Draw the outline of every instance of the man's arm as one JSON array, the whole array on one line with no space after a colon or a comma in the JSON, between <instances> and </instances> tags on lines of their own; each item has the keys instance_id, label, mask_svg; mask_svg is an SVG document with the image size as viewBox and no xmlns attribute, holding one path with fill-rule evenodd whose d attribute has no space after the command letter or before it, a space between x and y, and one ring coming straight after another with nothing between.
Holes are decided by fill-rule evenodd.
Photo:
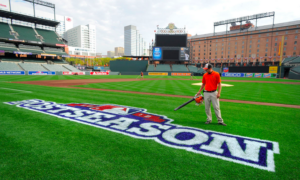
<instances>
[{"instance_id":1,"label":"man's arm","mask_svg":"<svg viewBox=\"0 0 300 180\"><path fill-rule=\"evenodd\" d=\"M218 91L217 98L221 98L220 97L222 86L220 82L218 85Z\"/></svg>"},{"instance_id":2,"label":"man's arm","mask_svg":"<svg viewBox=\"0 0 300 180\"><path fill-rule=\"evenodd\" d=\"M204 89L205 85L206 84L202 84L201 88L200 89L197 94L198 95L200 95L202 90Z\"/></svg>"}]
</instances>

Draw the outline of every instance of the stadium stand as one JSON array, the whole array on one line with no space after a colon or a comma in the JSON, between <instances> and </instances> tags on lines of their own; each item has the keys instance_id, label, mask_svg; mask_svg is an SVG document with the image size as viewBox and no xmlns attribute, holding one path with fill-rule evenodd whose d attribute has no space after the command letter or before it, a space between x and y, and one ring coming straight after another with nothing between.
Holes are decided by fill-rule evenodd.
<instances>
[{"instance_id":1,"label":"stadium stand","mask_svg":"<svg viewBox=\"0 0 300 180\"><path fill-rule=\"evenodd\" d=\"M67 53L63 52L64 51L60 48L56 48L44 47L44 51L48 54L64 55L67 55Z\"/></svg>"},{"instance_id":2,"label":"stadium stand","mask_svg":"<svg viewBox=\"0 0 300 180\"><path fill-rule=\"evenodd\" d=\"M198 68L195 66L188 66L189 71L192 72L198 72Z\"/></svg>"},{"instance_id":3,"label":"stadium stand","mask_svg":"<svg viewBox=\"0 0 300 180\"><path fill-rule=\"evenodd\" d=\"M151 65L148 65L147 71L155 71L155 66L150 64Z\"/></svg>"},{"instance_id":4,"label":"stadium stand","mask_svg":"<svg viewBox=\"0 0 300 180\"><path fill-rule=\"evenodd\" d=\"M200 68L197 72L198 73L206 73L204 69Z\"/></svg>"},{"instance_id":5,"label":"stadium stand","mask_svg":"<svg viewBox=\"0 0 300 180\"><path fill-rule=\"evenodd\" d=\"M60 65L46 64L42 64L42 66L46 69L50 71L67 71L69 70Z\"/></svg>"},{"instance_id":6,"label":"stadium stand","mask_svg":"<svg viewBox=\"0 0 300 180\"><path fill-rule=\"evenodd\" d=\"M19 39L29 41L40 41L36 36L36 34L32 27L28 27L16 25L11 25L14 31L18 33L19 36L18 37Z\"/></svg>"},{"instance_id":7,"label":"stadium stand","mask_svg":"<svg viewBox=\"0 0 300 180\"><path fill-rule=\"evenodd\" d=\"M178 72L188 72L188 70L186 66L184 65L174 65L176 64L172 65L172 69L175 73L175 71Z\"/></svg>"},{"instance_id":8,"label":"stadium stand","mask_svg":"<svg viewBox=\"0 0 300 180\"><path fill-rule=\"evenodd\" d=\"M0 60L4 62L4 61L9 62L21 62L22 60L23 59L13 58L8 58L4 57L6 58L0 58Z\"/></svg>"},{"instance_id":9,"label":"stadium stand","mask_svg":"<svg viewBox=\"0 0 300 180\"><path fill-rule=\"evenodd\" d=\"M293 67L291 70L296 72L299 73L300 73L300 66L295 66L297 67Z\"/></svg>"},{"instance_id":10,"label":"stadium stand","mask_svg":"<svg viewBox=\"0 0 300 180\"><path fill-rule=\"evenodd\" d=\"M282 62L282 64L287 63L297 58L298 57L287 57L289 58L285 58Z\"/></svg>"},{"instance_id":11,"label":"stadium stand","mask_svg":"<svg viewBox=\"0 0 300 180\"><path fill-rule=\"evenodd\" d=\"M53 31L46 30L42 29L36 29L36 30L40 36L41 35L43 37L43 41L46 43L57 44L62 44L63 42L58 40L58 38L57 34Z\"/></svg>"},{"instance_id":12,"label":"stadium stand","mask_svg":"<svg viewBox=\"0 0 300 180\"><path fill-rule=\"evenodd\" d=\"M36 46L26 45L20 44L19 47L20 51L23 52L30 52L34 54L40 54L45 52L40 48L42 47Z\"/></svg>"},{"instance_id":13,"label":"stadium stand","mask_svg":"<svg viewBox=\"0 0 300 180\"><path fill-rule=\"evenodd\" d=\"M16 38L12 35L10 33L11 30L8 24L6 23L4 23L0 22L0 30L1 34L0 32L0 37L7 38L11 38L15 39Z\"/></svg>"},{"instance_id":14,"label":"stadium stand","mask_svg":"<svg viewBox=\"0 0 300 180\"><path fill-rule=\"evenodd\" d=\"M0 50L4 50L5 52L9 52L18 51L17 47L13 44L12 43L8 43L0 42ZM2 33L1 31L0 35Z\"/></svg>"},{"instance_id":15,"label":"stadium stand","mask_svg":"<svg viewBox=\"0 0 300 180\"><path fill-rule=\"evenodd\" d=\"M25 63L47 63L45 60L35 59L23 59Z\"/></svg>"},{"instance_id":16,"label":"stadium stand","mask_svg":"<svg viewBox=\"0 0 300 180\"><path fill-rule=\"evenodd\" d=\"M22 68L26 71L48 71L43 67L40 65L42 64L28 63L19 63L19 64L21 67Z\"/></svg>"},{"instance_id":17,"label":"stadium stand","mask_svg":"<svg viewBox=\"0 0 300 180\"><path fill-rule=\"evenodd\" d=\"M0 65L0 70L5 71L24 71L17 65L19 64L13 63L1 62Z\"/></svg>"},{"instance_id":18,"label":"stadium stand","mask_svg":"<svg viewBox=\"0 0 300 180\"><path fill-rule=\"evenodd\" d=\"M62 65L63 67L72 72L82 72L80 70L68 64L64 65Z\"/></svg>"},{"instance_id":19,"label":"stadium stand","mask_svg":"<svg viewBox=\"0 0 300 180\"><path fill-rule=\"evenodd\" d=\"M61 59L52 59L51 61L56 64L69 64L67 62Z\"/></svg>"},{"instance_id":20,"label":"stadium stand","mask_svg":"<svg viewBox=\"0 0 300 180\"><path fill-rule=\"evenodd\" d=\"M213 71L215 71L219 73L221 72L221 68L213 68Z\"/></svg>"},{"instance_id":21,"label":"stadium stand","mask_svg":"<svg viewBox=\"0 0 300 180\"><path fill-rule=\"evenodd\" d=\"M291 64L296 64L300 63L300 57L298 57L294 59L289 62Z\"/></svg>"},{"instance_id":22,"label":"stadium stand","mask_svg":"<svg viewBox=\"0 0 300 180\"><path fill-rule=\"evenodd\" d=\"M167 71L171 71L170 65L166 65L162 64L164 65L157 65L156 67L156 71L162 71L166 72Z\"/></svg>"}]
</instances>

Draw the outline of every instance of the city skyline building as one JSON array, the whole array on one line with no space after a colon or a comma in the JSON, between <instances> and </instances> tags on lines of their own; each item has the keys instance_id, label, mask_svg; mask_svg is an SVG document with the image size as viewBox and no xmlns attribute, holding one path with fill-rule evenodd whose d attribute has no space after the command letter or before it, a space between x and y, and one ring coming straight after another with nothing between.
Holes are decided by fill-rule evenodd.
<instances>
[{"instance_id":1,"label":"city skyline building","mask_svg":"<svg viewBox=\"0 0 300 180\"><path fill-rule=\"evenodd\" d=\"M142 56L145 54L144 51L144 47L145 43L144 39L140 33L139 30L137 30L136 26L132 25L129 25L124 27L124 55L129 56Z\"/></svg>"}]
</instances>

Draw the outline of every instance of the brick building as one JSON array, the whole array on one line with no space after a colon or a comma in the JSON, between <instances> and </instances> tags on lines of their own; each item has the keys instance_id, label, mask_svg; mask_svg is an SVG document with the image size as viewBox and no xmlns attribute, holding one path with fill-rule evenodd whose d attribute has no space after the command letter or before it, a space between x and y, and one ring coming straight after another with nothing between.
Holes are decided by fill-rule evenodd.
<instances>
[{"instance_id":1,"label":"brick building","mask_svg":"<svg viewBox=\"0 0 300 180\"><path fill-rule=\"evenodd\" d=\"M257 27L251 27L248 29L223 32L199 35L188 37L188 40L190 48L190 55L192 63L201 63L201 67L205 63L209 62L218 67L221 66L243 66L250 65L248 66L263 65L278 65L280 60L280 56L278 56L280 43L284 37L283 54L283 59L292 56L300 56L300 48L298 40L300 37L300 19L299 21L295 21L276 24Z\"/></svg>"}]
</instances>

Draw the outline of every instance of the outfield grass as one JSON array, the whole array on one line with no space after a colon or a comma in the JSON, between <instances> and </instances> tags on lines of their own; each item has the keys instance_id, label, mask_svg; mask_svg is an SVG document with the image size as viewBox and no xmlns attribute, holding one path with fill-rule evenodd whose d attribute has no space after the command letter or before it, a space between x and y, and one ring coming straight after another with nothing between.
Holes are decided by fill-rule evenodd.
<instances>
[{"instance_id":1,"label":"outfield grass","mask_svg":"<svg viewBox=\"0 0 300 180\"><path fill-rule=\"evenodd\" d=\"M187 99L167 97L160 97L143 95L75 89L71 89L7 83L0 83L0 94L0 155L0 179L296 179L300 178L299 165L300 152L298 150L300 146L299 138L300 134L299 128L300 110L289 108L261 106L256 105L221 102L222 115L228 126L204 125L206 118L203 106L198 107L191 104L178 111L174 112L174 108L186 101ZM168 116L173 119L175 124L238 135L274 141L279 143L280 153L275 155L276 172L270 172L186 151L163 146L152 140L144 140L132 138L124 135L39 113L4 104L2 103L26 99L41 99L61 103L86 103L103 104L108 103L126 105L135 107L146 108L149 112ZM184 83L190 84L191 82L178 81L179 86L184 88L180 91L185 92ZM47 77L39 77L32 80L42 79ZM31 93L19 91L14 90L32 91ZM215 115L212 122L216 123ZM224 87L224 97L227 92ZM265 95L270 98L271 93ZM168 88L167 84L161 87ZM268 87L271 84L263 84ZM59 78L64 76L52 77Z\"/></svg>"},{"instance_id":2,"label":"outfield grass","mask_svg":"<svg viewBox=\"0 0 300 180\"><path fill-rule=\"evenodd\" d=\"M222 89L221 98L225 99L244 100L248 101L265 102L287 104L300 105L300 100L299 95L300 89L300 85L283 84L259 83L253 83L231 82L223 82L226 84L235 85L231 87L223 87ZM121 82L99 83L84 85L76 86L79 87L91 88L108 89L123 90L130 91L147 92L156 93L171 94L180 95L187 95L194 96L200 88L200 86L191 85L194 83L202 82L200 81L174 80L173 81L163 80L154 80L152 81L143 81Z\"/></svg>"},{"instance_id":3,"label":"outfield grass","mask_svg":"<svg viewBox=\"0 0 300 180\"><path fill-rule=\"evenodd\" d=\"M21 76L17 75L15 76L1 75L0 78L0 82L11 81L28 81L49 80L62 80L83 79L122 79L131 78L135 79L140 77L137 75L114 75L104 76L98 75L100 76L86 75L81 76L59 75L52 76L48 75L30 76ZM300 82L300 80L283 79L269 78L271 79L265 78L238 78L226 77L222 77L222 80L237 80L258 81L265 81L286 82ZM190 79L190 76L144 76L145 79L153 79L151 78L160 79L164 78L171 79ZM194 76L193 78L196 80L201 80L203 76Z\"/></svg>"}]
</instances>

